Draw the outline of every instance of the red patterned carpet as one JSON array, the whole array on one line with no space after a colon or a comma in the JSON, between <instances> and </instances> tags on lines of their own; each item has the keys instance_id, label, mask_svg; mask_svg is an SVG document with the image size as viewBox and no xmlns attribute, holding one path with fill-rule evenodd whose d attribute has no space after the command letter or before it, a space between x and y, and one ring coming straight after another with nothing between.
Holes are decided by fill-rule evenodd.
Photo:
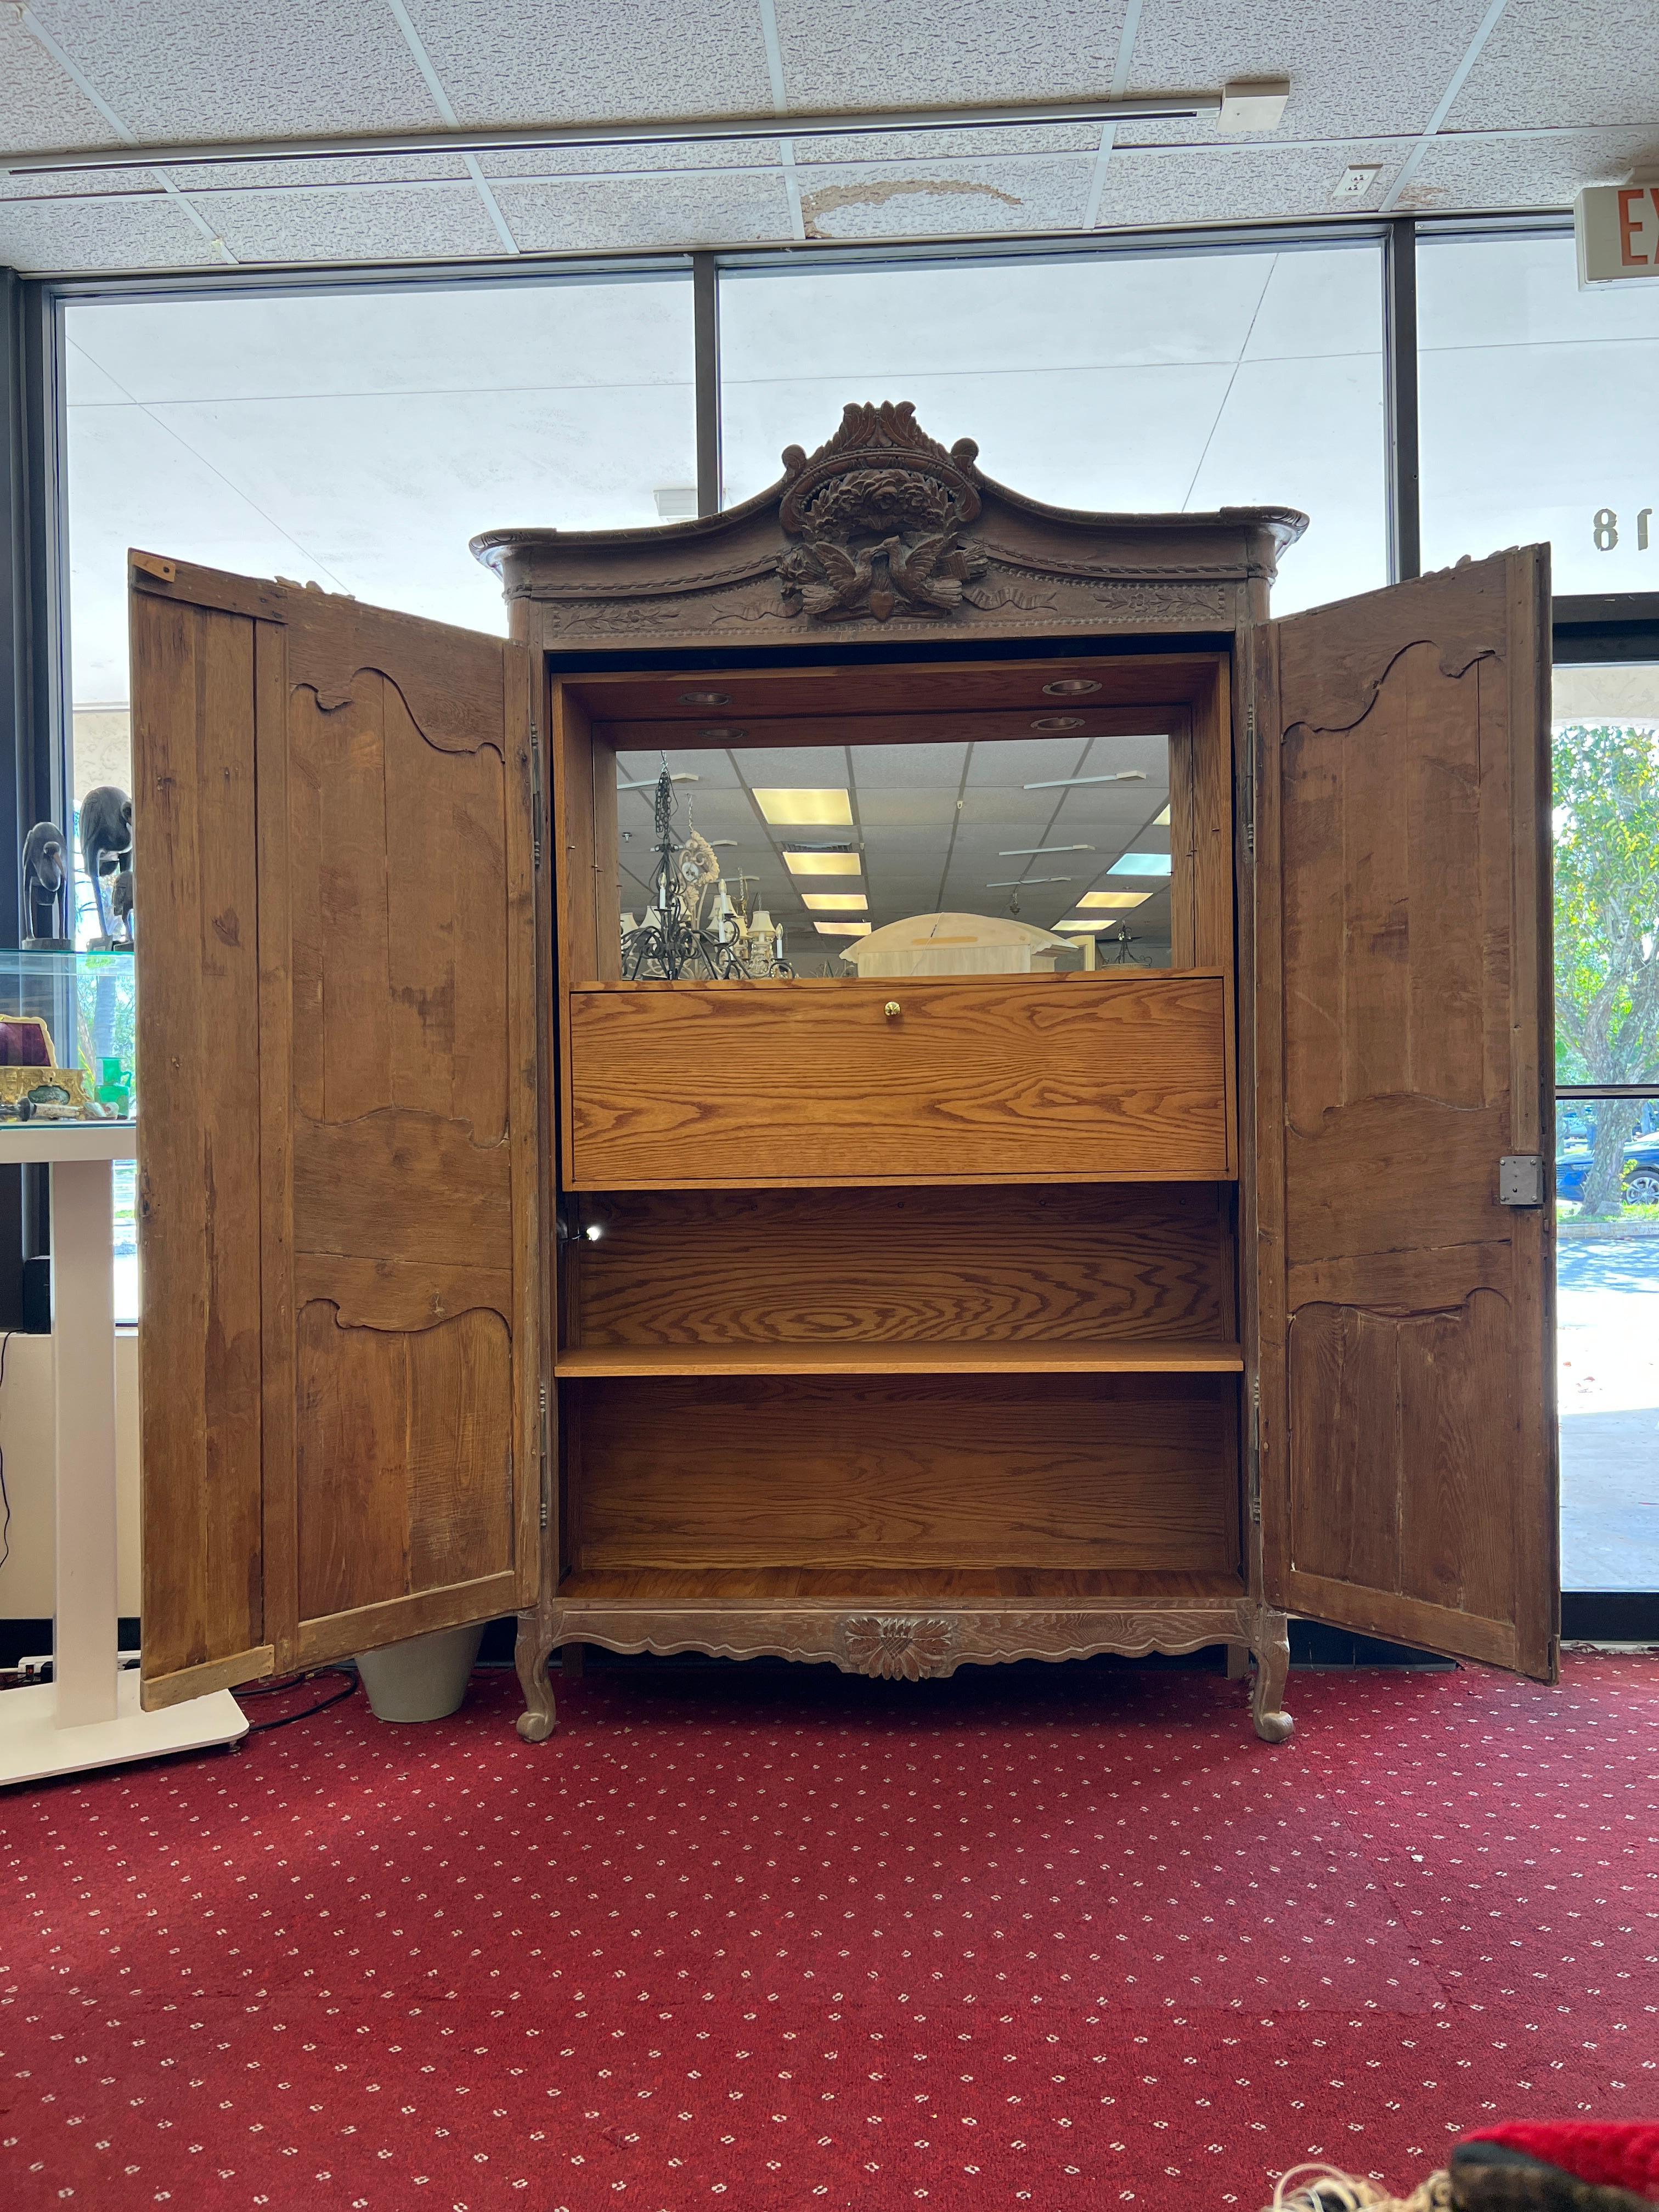
<instances>
[{"instance_id":1,"label":"red patterned carpet","mask_svg":"<svg viewBox=\"0 0 1659 2212\"><path fill-rule=\"evenodd\" d=\"M1425 2172L1457 2135L1501 2115L1632 2118L1659 2113L1659 1662L1577 1658L1557 1692L1478 1674L1336 1673L1292 1677L1297 1736L1277 1751L1249 1735L1240 1689L1209 1674L1117 1668L967 1670L949 1685L878 1685L812 1670L589 1678L562 1694L563 1733L538 1750L518 1743L511 1678L482 1677L464 1717L416 1730L377 1724L360 1698L223 1755L0 1798L5 1849L0 1955L0 2198L9 2207L354 2208L356 2212L826 2208L1258 2208L1284 2166L1317 2156L1401 2184Z\"/></svg>"}]
</instances>

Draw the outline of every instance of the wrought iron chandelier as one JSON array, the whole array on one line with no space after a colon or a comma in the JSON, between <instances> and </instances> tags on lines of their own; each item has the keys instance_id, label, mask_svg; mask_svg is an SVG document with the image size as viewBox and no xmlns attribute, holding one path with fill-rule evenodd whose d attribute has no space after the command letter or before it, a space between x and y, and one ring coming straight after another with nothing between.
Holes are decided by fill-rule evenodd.
<instances>
[{"instance_id":1,"label":"wrought iron chandelier","mask_svg":"<svg viewBox=\"0 0 1659 2212\"><path fill-rule=\"evenodd\" d=\"M657 781L654 805L655 847L651 903L640 921L624 914L622 924L622 974L624 980L709 981L788 977L794 972L783 957L783 930L754 904L755 880L740 877L728 886L712 846L694 827L681 840L674 830L675 798L672 777L665 761Z\"/></svg>"}]
</instances>

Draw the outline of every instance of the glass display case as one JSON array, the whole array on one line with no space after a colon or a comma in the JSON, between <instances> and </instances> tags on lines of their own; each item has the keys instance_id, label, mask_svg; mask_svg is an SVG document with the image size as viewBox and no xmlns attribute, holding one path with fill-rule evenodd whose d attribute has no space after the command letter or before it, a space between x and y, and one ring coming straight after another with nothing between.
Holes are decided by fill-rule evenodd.
<instances>
[{"instance_id":1,"label":"glass display case","mask_svg":"<svg viewBox=\"0 0 1659 2212\"><path fill-rule=\"evenodd\" d=\"M133 956L125 951L23 951L0 949L0 1147L5 1129L32 1122L95 1123L131 1118L136 1112L135 1066L136 1002Z\"/></svg>"},{"instance_id":2,"label":"glass display case","mask_svg":"<svg viewBox=\"0 0 1659 2212\"><path fill-rule=\"evenodd\" d=\"M39 1159L42 1132L60 1126L65 1146L86 1142L66 1133L132 1121L137 1112L135 960L131 951L27 951L0 948L0 1162L12 1155ZM137 1324L139 1304L133 1159L118 1157L113 1163L112 1194L114 1319L122 1326Z\"/></svg>"}]
</instances>

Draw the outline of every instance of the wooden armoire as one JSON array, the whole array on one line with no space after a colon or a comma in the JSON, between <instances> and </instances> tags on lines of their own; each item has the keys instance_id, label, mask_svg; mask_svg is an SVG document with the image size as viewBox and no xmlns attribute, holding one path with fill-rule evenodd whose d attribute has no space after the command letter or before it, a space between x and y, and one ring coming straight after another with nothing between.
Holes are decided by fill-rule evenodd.
<instances>
[{"instance_id":1,"label":"wooden armoire","mask_svg":"<svg viewBox=\"0 0 1659 2212\"><path fill-rule=\"evenodd\" d=\"M1268 585L1304 518L1279 509L1132 517L1066 511L1013 494L888 404L858 406L773 489L720 515L646 530L494 532L474 543L506 588L511 642L142 552L131 556L143 1267L143 1700L150 1707L447 1626L516 1611L526 1739L550 1732L552 1649L784 1656L913 1680L988 1661L1231 1647L1254 1654L1255 1728L1282 1740L1289 1613L1549 1679L1557 1664L1547 550L1525 549L1273 622ZM1060 701L1089 729L1160 728L1170 739L1170 965L1039 975L626 981L619 957L617 759L733 732L774 748L1021 738Z\"/></svg>"}]
</instances>

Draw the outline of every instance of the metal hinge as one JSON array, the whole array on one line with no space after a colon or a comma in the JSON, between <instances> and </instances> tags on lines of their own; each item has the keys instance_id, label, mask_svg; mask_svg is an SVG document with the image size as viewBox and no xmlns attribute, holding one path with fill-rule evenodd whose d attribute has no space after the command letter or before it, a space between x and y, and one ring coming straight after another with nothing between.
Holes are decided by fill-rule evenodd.
<instances>
[{"instance_id":1,"label":"metal hinge","mask_svg":"<svg viewBox=\"0 0 1659 2212\"><path fill-rule=\"evenodd\" d=\"M550 1431L548 1388L544 1380L539 1386L540 1526L544 1531L549 1527L550 1503L549 1474L550 1468Z\"/></svg>"},{"instance_id":2,"label":"metal hinge","mask_svg":"<svg viewBox=\"0 0 1659 2212\"><path fill-rule=\"evenodd\" d=\"M1247 858L1253 866L1255 854L1255 793L1256 769L1255 750L1255 713L1253 698L1246 704L1246 737L1243 784L1243 827Z\"/></svg>"},{"instance_id":3,"label":"metal hinge","mask_svg":"<svg viewBox=\"0 0 1659 2212\"><path fill-rule=\"evenodd\" d=\"M539 872L543 865L543 819L544 809L541 741L538 729L532 718L531 732L531 755L532 803L532 848L534 869Z\"/></svg>"},{"instance_id":4,"label":"metal hinge","mask_svg":"<svg viewBox=\"0 0 1659 2212\"><path fill-rule=\"evenodd\" d=\"M1260 1526L1261 1520L1260 1467L1261 1401L1259 1379L1252 1378L1249 1390L1249 1415L1248 1465L1248 1491L1249 1519L1253 1526Z\"/></svg>"},{"instance_id":5,"label":"metal hinge","mask_svg":"<svg viewBox=\"0 0 1659 2212\"><path fill-rule=\"evenodd\" d=\"M1544 1161L1541 1156L1504 1156L1499 1162L1499 1203L1510 1207L1538 1207L1544 1204Z\"/></svg>"}]
</instances>

